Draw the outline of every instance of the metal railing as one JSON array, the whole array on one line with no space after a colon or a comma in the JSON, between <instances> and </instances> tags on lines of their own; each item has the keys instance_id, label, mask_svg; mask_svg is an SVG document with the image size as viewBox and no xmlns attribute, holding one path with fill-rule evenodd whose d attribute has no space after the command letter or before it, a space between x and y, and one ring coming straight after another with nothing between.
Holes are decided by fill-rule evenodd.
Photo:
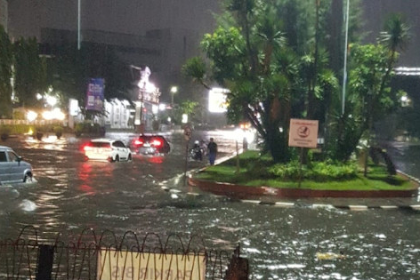
<instances>
[{"instance_id":1,"label":"metal railing","mask_svg":"<svg viewBox=\"0 0 420 280\"><path fill-rule=\"evenodd\" d=\"M44 125L59 124L63 122L64 121L54 120L38 120L30 121L26 120L10 119L0 119L0 125L36 125L34 126L40 125Z\"/></svg>"},{"instance_id":2,"label":"metal railing","mask_svg":"<svg viewBox=\"0 0 420 280\"><path fill-rule=\"evenodd\" d=\"M113 231L105 231L98 235L91 229L84 230L79 236L67 237L60 234L51 239L41 239L36 229L32 227L25 227L16 239L0 240L0 279L30 279L41 280L64 279L127 280L131 279L142 280L165 280L248 279L248 261L239 257L239 247L232 252L220 250L209 250L205 248L202 238L197 236L190 236L185 242L180 234L172 234L164 240L156 233L147 233L141 238L134 232L125 232L120 241Z\"/></svg>"}]
</instances>

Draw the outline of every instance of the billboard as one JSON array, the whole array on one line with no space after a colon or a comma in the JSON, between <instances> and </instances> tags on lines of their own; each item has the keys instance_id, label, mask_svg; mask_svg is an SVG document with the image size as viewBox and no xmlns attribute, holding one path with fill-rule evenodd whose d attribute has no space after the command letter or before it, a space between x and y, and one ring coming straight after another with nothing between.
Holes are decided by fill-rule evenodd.
<instances>
[{"instance_id":1,"label":"billboard","mask_svg":"<svg viewBox=\"0 0 420 280\"><path fill-rule=\"evenodd\" d=\"M104 79L102 78L93 78L89 81L86 99L86 110L90 110L102 112L104 109Z\"/></svg>"},{"instance_id":2,"label":"billboard","mask_svg":"<svg viewBox=\"0 0 420 280\"><path fill-rule=\"evenodd\" d=\"M229 93L229 90L220 88L214 88L209 91L209 101L208 108L209 112L214 113L223 113L227 111L228 104L227 101L227 93Z\"/></svg>"}]
</instances>

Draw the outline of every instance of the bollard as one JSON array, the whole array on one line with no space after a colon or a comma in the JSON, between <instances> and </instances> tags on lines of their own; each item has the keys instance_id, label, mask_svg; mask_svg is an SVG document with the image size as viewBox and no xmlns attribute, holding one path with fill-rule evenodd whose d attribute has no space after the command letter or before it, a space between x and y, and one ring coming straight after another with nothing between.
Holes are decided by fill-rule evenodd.
<instances>
[{"instance_id":1,"label":"bollard","mask_svg":"<svg viewBox=\"0 0 420 280\"><path fill-rule=\"evenodd\" d=\"M238 246L235 250L227 270L226 273L224 280L248 280L249 278L249 264L247 259L245 258L240 257L240 247Z\"/></svg>"},{"instance_id":2,"label":"bollard","mask_svg":"<svg viewBox=\"0 0 420 280\"><path fill-rule=\"evenodd\" d=\"M49 245L40 245L39 248L38 252L39 252L37 272L36 275L36 280L52 280L52 271L54 256L54 247Z\"/></svg>"},{"instance_id":3,"label":"bollard","mask_svg":"<svg viewBox=\"0 0 420 280\"><path fill-rule=\"evenodd\" d=\"M249 264L247 259L235 256L232 259L227 271L226 270L226 275L225 280L248 280L249 278Z\"/></svg>"}]
</instances>

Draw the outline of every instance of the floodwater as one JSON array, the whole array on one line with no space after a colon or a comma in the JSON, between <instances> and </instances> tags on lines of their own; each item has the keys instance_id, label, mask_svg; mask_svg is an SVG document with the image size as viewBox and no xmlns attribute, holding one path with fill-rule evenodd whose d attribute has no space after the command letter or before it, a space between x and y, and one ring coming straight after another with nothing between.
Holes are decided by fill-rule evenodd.
<instances>
[{"instance_id":1,"label":"floodwater","mask_svg":"<svg viewBox=\"0 0 420 280\"><path fill-rule=\"evenodd\" d=\"M164 236L175 233L190 234L200 234L209 248L231 250L239 244L243 256L250 260L251 279L344 279L352 280L407 279L420 279L420 212L408 209L353 211L324 207L315 208L306 203L300 203L298 207L286 208L241 202L200 192L184 185L182 178L185 167L185 144L182 134L169 135L174 150L165 157L145 157L136 155L132 162L120 162L116 163L84 161L79 149L83 139L69 138L57 141L29 141L25 139L11 139L6 143L31 162L34 168L36 182L27 184L7 185L0 187L0 238L15 238L24 225L32 225L38 229L41 236L46 238L59 232L80 232L85 229L92 229L98 232L108 229L121 236L128 231L139 233L154 232ZM398 168L416 175L420 151L419 146L404 147L403 143L397 149L399 156L397 162ZM225 154L234 151L235 142L218 133L212 134ZM202 167L206 162L187 162L188 169ZM330 258L327 253L343 254L343 259ZM195 192L199 195L192 195L187 192ZM131 138L125 135L125 142Z\"/></svg>"}]
</instances>

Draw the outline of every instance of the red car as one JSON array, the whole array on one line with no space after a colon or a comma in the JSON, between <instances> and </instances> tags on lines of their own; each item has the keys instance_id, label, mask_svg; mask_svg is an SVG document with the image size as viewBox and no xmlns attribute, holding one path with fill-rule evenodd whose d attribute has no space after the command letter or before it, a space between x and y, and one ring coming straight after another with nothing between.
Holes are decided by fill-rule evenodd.
<instances>
[{"instance_id":1,"label":"red car","mask_svg":"<svg viewBox=\"0 0 420 280\"><path fill-rule=\"evenodd\" d=\"M165 154L169 153L171 148L170 145L167 140L163 136L159 135L141 135L137 137L132 141L132 147L133 151L139 154Z\"/></svg>"}]
</instances>

